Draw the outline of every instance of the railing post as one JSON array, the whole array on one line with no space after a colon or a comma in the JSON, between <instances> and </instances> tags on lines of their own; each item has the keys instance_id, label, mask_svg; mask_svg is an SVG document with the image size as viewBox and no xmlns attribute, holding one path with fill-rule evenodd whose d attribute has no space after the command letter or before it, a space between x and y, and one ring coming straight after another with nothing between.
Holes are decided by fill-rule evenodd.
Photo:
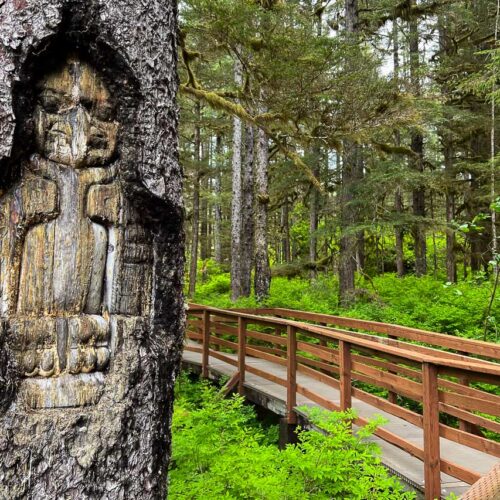
<instances>
[{"instance_id":1,"label":"railing post","mask_svg":"<svg viewBox=\"0 0 500 500\"><path fill-rule=\"evenodd\" d=\"M350 343L339 340L339 361L340 383L340 406L342 411L349 410L352 406L352 397L351 360L351 349Z\"/></svg>"},{"instance_id":2,"label":"railing post","mask_svg":"<svg viewBox=\"0 0 500 500\"><path fill-rule=\"evenodd\" d=\"M202 337L202 347L203 351L202 356L202 378L208 378L209 370L209 360L210 338L210 312L206 308L203 312Z\"/></svg>"},{"instance_id":3,"label":"railing post","mask_svg":"<svg viewBox=\"0 0 500 500\"><path fill-rule=\"evenodd\" d=\"M441 495L440 472L440 452L439 429L439 403L438 380L438 366L424 362L422 366L423 390L423 422L424 444L424 463L425 499L428 500L440 499Z\"/></svg>"},{"instance_id":4,"label":"railing post","mask_svg":"<svg viewBox=\"0 0 500 500\"><path fill-rule=\"evenodd\" d=\"M296 355L297 347L297 328L289 324L287 327L287 420L289 424L296 424L296 415L294 411L296 404L297 380L296 381L297 363Z\"/></svg>"},{"instance_id":5,"label":"railing post","mask_svg":"<svg viewBox=\"0 0 500 500\"><path fill-rule=\"evenodd\" d=\"M327 342L326 339L320 339L319 343L321 347L322 346L325 347L327 346ZM327 327L327 324L323 322L321 322L318 324L322 327Z\"/></svg>"},{"instance_id":6,"label":"railing post","mask_svg":"<svg viewBox=\"0 0 500 500\"><path fill-rule=\"evenodd\" d=\"M238 317L238 367L239 375L238 388L238 392L240 395L244 395L245 369L246 357L246 327L247 323L245 319L241 317Z\"/></svg>"}]
</instances>

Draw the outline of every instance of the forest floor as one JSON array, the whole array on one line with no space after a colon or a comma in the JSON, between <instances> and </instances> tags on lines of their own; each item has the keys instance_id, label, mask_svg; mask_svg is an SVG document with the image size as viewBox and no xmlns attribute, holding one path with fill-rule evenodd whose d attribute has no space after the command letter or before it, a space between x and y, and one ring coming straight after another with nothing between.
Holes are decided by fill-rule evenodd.
<instances>
[{"instance_id":1,"label":"forest floor","mask_svg":"<svg viewBox=\"0 0 500 500\"><path fill-rule=\"evenodd\" d=\"M498 342L500 337L500 295L494 298L490 312L487 311L493 289L493 280L481 273L454 285L439 277L427 276L419 278L411 275L401 278L389 273L371 278L359 277L357 281L358 296L356 302L348 309L340 307L338 301L338 283L336 277L331 274L317 274L315 279L303 277L273 277L270 294L264 305L270 307L279 307L353 317L391 323L480 340ZM258 307L254 297L242 298L235 303L230 301L230 278L229 273L222 272L215 264L205 265L193 301L221 308L240 307ZM487 327L485 336L485 322Z\"/></svg>"}]
</instances>

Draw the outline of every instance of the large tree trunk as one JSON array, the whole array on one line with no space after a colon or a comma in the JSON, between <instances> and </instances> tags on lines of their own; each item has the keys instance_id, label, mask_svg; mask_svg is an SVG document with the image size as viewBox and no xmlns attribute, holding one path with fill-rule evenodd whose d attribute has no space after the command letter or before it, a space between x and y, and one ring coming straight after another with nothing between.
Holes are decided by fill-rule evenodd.
<instances>
[{"instance_id":1,"label":"large tree trunk","mask_svg":"<svg viewBox=\"0 0 500 500\"><path fill-rule=\"evenodd\" d=\"M242 280L241 267L242 262L241 255L242 209L242 120L234 115L233 121L232 168L232 195L231 220L231 300L236 301L241 295ZM234 76L236 85L241 86L242 82L242 69L241 62L235 58L234 69Z\"/></svg>"},{"instance_id":2,"label":"large tree trunk","mask_svg":"<svg viewBox=\"0 0 500 500\"><path fill-rule=\"evenodd\" d=\"M248 297L251 293L251 275L254 259L254 191L253 187L254 173L254 130L253 126L247 126L245 137L245 151L243 168L242 173L242 208L241 212L242 222L241 247L241 296Z\"/></svg>"},{"instance_id":3,"label":"large tree trunk","mask_svg":"<svg viewBox=\"0 0 500 500\"><path fill-rule=\"evenodd\" d=\"M268 206L269 202L268 183L268 174L269 152L268 138L264 130L259 128L257 133L256 150L255 181L257 195L256 199L255 236L255 269L254 284L256 301L261 302L267 298L269 293L271 278L268 250Z\"/></svg>"},{"instance_id":4,"label":"large tree trunk","mask_svg":"<svg viewBox=\"0 0 500 500\"><path fill-rule=\"evenodd\" d=\"M355 285L356 255L356 249L357 239L355 234L349 231L350 227L355 223L355 213L352 206L354 185L355 181L355 166L358 159L359 147L349 141L344 141L344 152L342 166L341 218L340 258L339 261L339 301L344 306L349 306L354 299Z\"/></svg>"},{"instance_id":5,"label":"large tree trunk","mask_svg":"<svg viewBox=\"0 0 500 500\"><path fill-rule=\"evenodd\" d=\"M179 365L183 340L184 308L182 293L183 250L181 176L177 155L176 3L172 0L133 2L122 0L26 0L1 4L0 28L3 42L0 49L0 278L0 499L86 499L165 498L174 382ZM33 122L39 140L33 139Z\"/></svg>"},{"instance_id":6,"label":"large tree trunk","mask_svg":"<svg viewBox=\"0 0 500 500\"><path fill-rule=\"evenodd\" d=\"M354 142L347 140L344 143L344 152L342 166L340 211L341 215L340 219L341 231L339 265L339 301L343 306L347 306L354 300L355 286L357 235L349 230L356 221L357 216L352 202L355 188L362 175L362 167L361 148ZM358 5L357 0L345 0L345 26L347 33L354 37L358 29Z\"/></svg>"}]
</instances>

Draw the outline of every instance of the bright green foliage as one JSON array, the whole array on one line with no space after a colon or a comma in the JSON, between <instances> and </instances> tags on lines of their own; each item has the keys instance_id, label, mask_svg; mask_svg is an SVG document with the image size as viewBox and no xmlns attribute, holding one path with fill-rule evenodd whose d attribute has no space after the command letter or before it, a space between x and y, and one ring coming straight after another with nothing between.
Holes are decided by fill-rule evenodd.
<instances>
[{"instance_id":1,"label":"bright green foliage","mask_svg":"<svg viewBox=\"0 0 500 500\"><path fill-rule=\"evenodd\" d=\"M380 462L376 445L366 441L379 422L374 421L354 434L349 431L349 423L353 417L352 413L338 414L317 410L310 410L310 418L319 427L325 430L325 434L314 431L300 431L300 443L281 452L273 442L276 438L276 429L265 430L258 424L252 407L245 406L242 398L236 396L225 400L218 391L207 383L190 384L185 377L181 377L181 386L178 392L173 423L173 455L170 473L169 499L191 499L240 498L273 500L292 499L412 499L415 495L404 491L399 482L389 475Z\"/></svg>"},{"instance_id":2,"label":"bright green foliage","mask_svg":"<svg viewBox=\"0 0 500 500\"><path fill-rule=\"evenodd\" d=\"M270 307L280 307L348 316L409 326L471 338L483 339L484 316L493 284L484 274L478 273L472 279L455 284L447 283L429 276L418 278L410 275L404 278L397 278L393 273L375 277L370 281L359 280L358 286L365 290L355 305L348 310L341 309L338 304L338 286L337 279L330 275L320 275L315 281L300 277L289 279L281 277L273 278L270 297L265 304ZM194 300L223 308L236 306L229 301L229 274L212 274L205 284L201 284ZM488 340L497 342L500 319L500 299L496 298L488 320L489 326ZM257 303L251 298L241 300L235 305L239 307L257 307Z\"/></svg>"}]
</instances>

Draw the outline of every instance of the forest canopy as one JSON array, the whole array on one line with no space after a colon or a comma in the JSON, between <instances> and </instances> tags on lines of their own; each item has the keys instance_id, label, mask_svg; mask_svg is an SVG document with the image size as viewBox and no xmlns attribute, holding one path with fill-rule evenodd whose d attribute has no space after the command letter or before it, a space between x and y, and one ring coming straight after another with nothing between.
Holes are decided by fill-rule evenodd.
<instances>
[{"instance_id":1,"label":"forest canopy","mask_svg":"<svg viewBox=\"0 0 500 500\"><path fill-rule=\"evenodd\" d=\"M497 270L498 152L498 121L495 114L499 94L500 52L498 43L499 5L495 0L357 1L189 0L181 3L180 64L181 86L181 157L185 167L190 266L189 291L192 297L211 260L231 272L231 299L254 295L259 302L268 298L271 275L316 277L321 271L337 274L340 304L351 305L361 293L357 278L368 280L385 272L423 276L430 273L451 284L481 272L494 275Z\"/></svg>"}]
</instances>

